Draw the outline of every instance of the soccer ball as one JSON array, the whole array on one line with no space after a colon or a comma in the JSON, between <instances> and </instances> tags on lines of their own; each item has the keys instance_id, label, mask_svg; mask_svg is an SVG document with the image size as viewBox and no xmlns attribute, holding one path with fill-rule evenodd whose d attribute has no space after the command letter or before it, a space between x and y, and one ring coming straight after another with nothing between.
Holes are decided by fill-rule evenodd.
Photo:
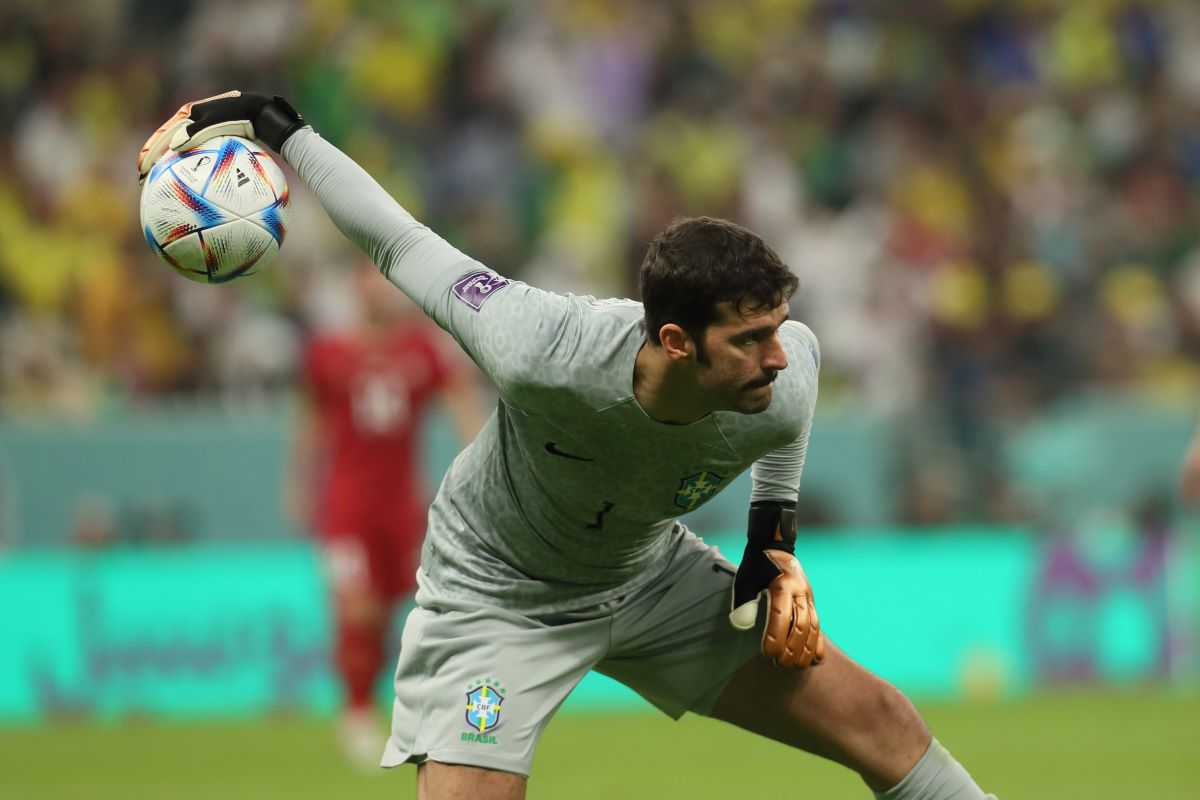
<instances>
[{"instance_id":1,"label":"soccer ball","mask_svg":"<svg viewBox=\"0 0 1200 800\"><path fill-rule=\"evenodd\" d=\"M184 152L169 150L152 168L143 185L140 203L140 217L145 239L158 256L184 277L198 282L223 283L248 274L271 259L281 246L289 220L289 196L285 175L269 154L259 144L240 137L220 136Z\"/></svg>"}]
</instances>

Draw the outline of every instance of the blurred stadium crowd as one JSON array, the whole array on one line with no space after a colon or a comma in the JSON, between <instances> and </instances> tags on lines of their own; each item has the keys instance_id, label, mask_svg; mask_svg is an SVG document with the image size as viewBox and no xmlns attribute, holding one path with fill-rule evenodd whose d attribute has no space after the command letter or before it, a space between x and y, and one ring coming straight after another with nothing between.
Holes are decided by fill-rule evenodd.
<instances>
[{"instance_id":1,"label":"blurred stadium crowd","mask_svg":"<svg viewBox=\"0 0 1200 800\"><path fill-rule=\"evenodd\" d=\"M1200 204L1200 4L1190 0L862 0L533 0L211 0L79 0L69 4L11 0L0 7L0 411L5 415L93 415L104 409L212 396L245 400L287 392L305 331L351 313L338 269L355 257L309 197L297 187L292 230L278 260L254 278L221 288L189 284L155 261L139 234L134 157L146 135L183 102L234 87L284 93L321 133L352 154L415 214L466 252L502 272L560 292L637 296L633 277L648 239L676 214L728 216L763 234L802 278L794 311L823 341L823 408L867 409L904 431L912 481L925 480L917 465L974 475L977 491L959 516L997 520L1012 514L988 467L1005 432L1067 395L1099 388L1187 400L1200 394Z\"/></svg>"}]
</instances>

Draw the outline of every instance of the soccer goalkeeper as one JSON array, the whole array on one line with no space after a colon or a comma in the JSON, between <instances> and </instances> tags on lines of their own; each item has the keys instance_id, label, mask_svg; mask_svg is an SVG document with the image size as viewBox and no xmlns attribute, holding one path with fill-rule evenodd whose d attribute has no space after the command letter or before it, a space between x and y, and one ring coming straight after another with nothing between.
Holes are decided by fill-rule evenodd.
<instances>
[{"instance_id":1,"label":"soccer goalkeeper","mask_svg":"<svg viewBox=\"0 0 1200 800\"><path fill-rule=\"evenodd\" d=\"M414 610L406 621L397 671L392 729L382 764L418 763L418 796L523 799L535 746L550 717L581 678L593 668L630 686L669 716L695 712L823 756L855 770L879 798L961 800L986 797L967 773L931 735L911 704L892 686L866 671L823 637L808 580L794 554L796 497L816 398L820 353L813 332L787 315L797 279L760 237L730 222L705 217L676 220L651 242L640 272L642 303L552 294L504 277L461 253L414 219L353 161L318 136L283 99L260 94L234 92L187 104L148 140L137 165L142 176L167 148L186 149L218 134L256 137L284 156L313 191L335 224L465 349L499 389L500 403L483 430L450 467L430 509ZM737 569L678 522L748 468L753 478L745 552ZM803 780L784 765L769 781L790 796L804 796Z\"/></svg>"}]
</instances>

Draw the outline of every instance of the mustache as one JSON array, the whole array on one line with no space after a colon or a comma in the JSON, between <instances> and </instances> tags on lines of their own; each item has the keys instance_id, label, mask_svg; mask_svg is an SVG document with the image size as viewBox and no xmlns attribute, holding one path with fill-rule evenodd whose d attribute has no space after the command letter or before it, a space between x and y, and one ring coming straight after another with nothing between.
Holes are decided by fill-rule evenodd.
<instances>
[{"instance_id":1,"label":"mustache","mask_svg":"<svg viewBox=\"0 0 1200 800\"><path fill-rule=\"evenodd\" d=\"M760 388L769 385L775 381L778 376L778 371L774 371L766 374L762 377L746 384L746 388Z\"/></svg>"}]
</instances>

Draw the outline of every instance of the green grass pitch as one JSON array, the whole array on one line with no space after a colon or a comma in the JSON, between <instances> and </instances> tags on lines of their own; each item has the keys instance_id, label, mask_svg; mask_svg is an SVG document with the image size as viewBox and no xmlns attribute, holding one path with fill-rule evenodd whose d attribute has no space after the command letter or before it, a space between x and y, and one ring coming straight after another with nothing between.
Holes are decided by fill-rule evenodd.
<instances>
[{"instance_id":1,"label":"green grass pitch","mask_svg":"<svg viewBox=\"0 0 1200 800\"><path fill-rule=\"evenodd\" d=\"M216 798L384 798L404 800L414 797L414 767L363 775L342 765L332 745L332 726L327 720L283 717L242 721L167 723L140 719L113 724L86 722L0 728L0 796L22 800L92 800L154 798L209 800ZM967 704L919 704L935 733L999 800L1131 800L1178 800L1200 797L1200 695L1148 689L1124 692L1087 690L1034 695L1020 700ZM863 800L872 796L849 771L710 721L688 716L677 723L651 713L616 716L574 714L553 720L537 754L529 791L530 800L622 800L627 799L742 800L783 797Z\"/></svg>"}]
</instances>

